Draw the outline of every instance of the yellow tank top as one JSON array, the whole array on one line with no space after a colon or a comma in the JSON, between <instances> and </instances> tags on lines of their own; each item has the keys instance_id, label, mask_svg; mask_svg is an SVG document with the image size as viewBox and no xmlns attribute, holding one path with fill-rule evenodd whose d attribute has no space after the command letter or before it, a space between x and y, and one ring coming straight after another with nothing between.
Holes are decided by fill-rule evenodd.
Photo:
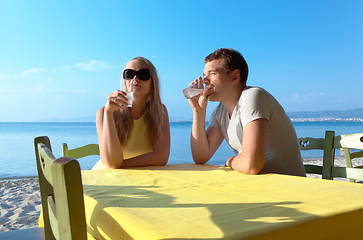
<instances>
[{"instance_id":1,"label":"yellow tank top","mask_svg":"<svg viewBox=\"0 0 363 240\"><path fill-rule=\"evenodd\" d=\"M147 136L147 131L146 126L144 120L144 115L138 119L134 120L133 121L133 126L129 134L128 140L127 140L125 145L121 147L123 148L123 151L124 159L128 159L134 157L153 151L151 142L149 140Z\"/></svg>"},{"instance_id":2,"label":"yellow tank top","mask_svg":"<svg viewBox=\"0 0 363 240\"><path fill-rule=\"evenodd\" d=\"M128 159L134 157L153 151L151 143L147 137L147 131L146 126L144 120L144 115L138 119L134 120L133 121L133 126L129 134L128 140L125 142L127 143L122 146L123 151L124 159ZM93 169L102 169L106 168L106 167L100 159L92 168Z\"/></svg>"}]
</instances>

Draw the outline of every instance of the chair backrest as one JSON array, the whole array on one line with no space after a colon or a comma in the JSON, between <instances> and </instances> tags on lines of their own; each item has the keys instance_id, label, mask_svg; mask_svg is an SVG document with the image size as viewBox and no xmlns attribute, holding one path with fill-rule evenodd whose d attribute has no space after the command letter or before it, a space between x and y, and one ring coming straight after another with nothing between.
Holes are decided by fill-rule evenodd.
<instances>
[{"instance_id":1,"label":"chair backrest","mask_svg":"<svg viewBox=\"0 0 363 240\"><path fill-rule=\"evenodd\" d=\"M347 164L347 167L332 167L332 177L348 178L352 180L350 181L363 180L363 171L362 166L358 166L358 168L353 167L351 160L358 157L363 157L363 151L355 152L350 152L351 149L363 150L363 133L358 133L354 134L340 135L334 138L334 148L343 148Z\"/></svg>"},{"instance_id":2,"label":"chair backrest","mask_svg":"<svg viewBox=\"0 0 363 240\"><path fill-rule=\"evenodd\" d=\"M363 151L353 152L351 152L351 149L347 148L343 148L346 161L347 167L354 167L363 168L363 166L353 166L352 159L359 158L363 158Z\"/></svg>"},{"instance_id":3,"label":"chair backrest","mask_svg":"<svg viewBox=\"0 0 363 240\"><path fill-rule=\"evenodd\" d=\"M325 138L314 138L308 137L302 138L298 138L298 143L301 150L323 150L323 162L322 166L310 164L306 164L304 165L306 173L321 174L323 179L331 179L331 167L333 163L334 157L334 150L333 146L334 136L335 135L334 131L325 131Z\"/></svg>"},{"instance_id":4,"label":"chair backrest","mask_svg":"<svg viewBox=\"0 0 363 240\"><path fill-rule=\"evenodd\" d=\"M99 145L97 144L90 144L86 145L76 148L72 149L68 149L68 145L66 143L62 143L62 156L65 157L69 157L74 159L78 159L84 157L94 155L100 155L99 150Z\"/></svg>"},{"instance_id":5,"label":"chair backrest","mask_svg":"<svg viewBox=\"0 0 363 240\"><path fill-rule=\"evenodd\" d=\"M52 154L50 142L48 137L38 137L34 139L37 166L42 204L42 212L44 224L45 239L67 239L82 240L87 238L83 192L80 167L78 162L72 158L63 157L56 159Z\"/></svg>"}]
</instances>

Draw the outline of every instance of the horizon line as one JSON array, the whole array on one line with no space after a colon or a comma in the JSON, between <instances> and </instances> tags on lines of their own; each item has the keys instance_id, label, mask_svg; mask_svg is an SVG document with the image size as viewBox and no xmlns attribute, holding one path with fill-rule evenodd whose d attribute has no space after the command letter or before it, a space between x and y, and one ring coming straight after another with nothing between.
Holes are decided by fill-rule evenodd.
<instances>
[{"instance_id":1,"label":"horizon line","mask_svg":"<svg viewBox=\"0 0 363 240\"><path fill-rule=\"evenodd\" d=\"M363 118L339 118L327 117L323 117L321 118L288 118L293 122L363 122ZM38 121L0 121L0 123L96 123L96 121L84 121L64 120L40 120ZM193 120L191 119L184 119L180 120L171 120L168 122L173 123L193 122ZM206 122L210 123L210 120L206 120Z\"/></svg>"}]
</instances>

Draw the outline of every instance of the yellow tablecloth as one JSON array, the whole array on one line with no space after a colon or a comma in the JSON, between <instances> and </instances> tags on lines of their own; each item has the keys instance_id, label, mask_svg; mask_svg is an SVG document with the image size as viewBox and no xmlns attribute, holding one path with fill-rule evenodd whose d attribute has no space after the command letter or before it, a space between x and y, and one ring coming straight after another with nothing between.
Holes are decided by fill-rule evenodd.
<instances>
[{"instance_id":1,"label":"yellow tablecloth","mask_svg":"<svg viewBox=\"0 0 363 240\"><path fill-rule=\"evenodd\" d=\"M82 175L88 231L97 239L199 239L272 239L286 239L293 234L295 239L346 239L353 239L358 233L363 234L363 184L316 179L275 174L247 175L222 167L210 165L178 164L162 167L149 167L130 169L111 170L107 169L83 171Z\"/></svg>"}]
</instances>

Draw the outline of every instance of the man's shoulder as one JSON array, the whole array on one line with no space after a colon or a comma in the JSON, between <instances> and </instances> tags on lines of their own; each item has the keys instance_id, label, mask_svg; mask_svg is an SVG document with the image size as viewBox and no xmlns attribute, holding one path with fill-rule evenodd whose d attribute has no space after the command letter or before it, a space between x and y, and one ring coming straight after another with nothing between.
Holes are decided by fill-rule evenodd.
<instances>
[{"instance_id":1,"label":"man's shoulder","mask_svg":"<svg viewBox=\"0 0 363 240\"><path fill-rule=\"evenodd\" d=\"M260 87L254 87L248 86L244 89L243 90L239 99L239 104L240 104L246 101L250 101L252 99L257 99L261 98L270 97L271 95L269 92L264 89Z\"/></svg>"},{"instance_id":2,"label":"man's shoulder","mask_svg":"<svg viewBox=\"0 0 363 240\"><path fill-rule=\"evenodd\" d=\"M241 94L241 95L248 94L252 94L265 93L269 94L267 93L269 92L264 89L260 87L250 86L248 86L244 88Z\"/></svg>"}]
</instances>

